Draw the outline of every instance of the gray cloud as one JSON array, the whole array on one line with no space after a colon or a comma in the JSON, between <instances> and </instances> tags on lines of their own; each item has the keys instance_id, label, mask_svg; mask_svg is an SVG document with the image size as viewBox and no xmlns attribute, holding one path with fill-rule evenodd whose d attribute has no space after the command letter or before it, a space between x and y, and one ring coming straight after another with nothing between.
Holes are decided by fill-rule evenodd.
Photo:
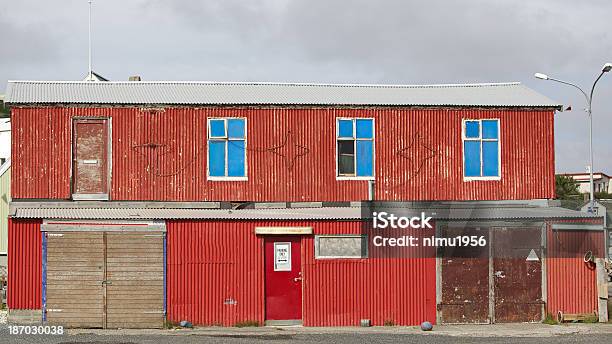
<instances>
[{"instance_id":1,"label":"gray cloud","mask_svg":"<svg viewBox=\"0 0 612 344\"><path fill-rule=\"evenodd\" d=\"M532 74L539 70L589 87L603 62L612 60L612 40L608 14L612 9L612 3L604 0L582 2L570 0L509 1L471 0L460 1L354 0L251 0L179 1L143 0L131 1L99 0L94 2L94 69L113 80L123 80L133 74L140 74L149 80L234 80L391 83L434 83L520 81L553 98L573 106L574 111L558 114L555 128L558 171L583 171L588 153L586 117L580 110L584 103L579 93L565 86L534 80ZM0 14L0 26L5 42L0 59L0 84L9 79L78 79L84 76L87 66L87 2L83 0L67 0L48 2L25 0L14 2L0 0L3 9L11 9ZM596 168L612 173L612 87L612 76L608 76L598 85L594 106Z\"/></svg>"}]
</instances>

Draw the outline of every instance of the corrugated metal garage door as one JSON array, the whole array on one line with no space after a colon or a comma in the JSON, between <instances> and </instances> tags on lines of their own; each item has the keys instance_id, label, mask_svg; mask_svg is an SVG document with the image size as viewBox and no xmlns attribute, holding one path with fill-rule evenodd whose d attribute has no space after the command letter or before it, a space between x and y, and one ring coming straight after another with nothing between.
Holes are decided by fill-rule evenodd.
<instances>
[{"instance_id":1,"label":"corrugated metal garage door","mask_svg":"<svg viewBox=\"0 0 612 344\"><path fill-rule=\"evenodd\" d=\"M485 247L450 247L443 250L439 262L439 321L445 323L493 323L516 322L540 322L544 314L544 305L542 289L542 247L541 242L542 234L541 225L515 226L499 227L494 226L472 227L440 227L441 234L445 237L454 237L460 235L485 236L489 245Z\"/></svg>"},{"instance_id":2,"label":"corrugated metal garage door","mask_svg":"<svg viewBox=\"0 0 612 344\"><path fill-rule=\"evenodd\" d=\"M46 233L46 243L43 251L46 256L43 297L46 320L50 323L73 327L100 328L162 328L164 323L164 233L147 231L52 231Z\"/></svg>"}]
</instances>

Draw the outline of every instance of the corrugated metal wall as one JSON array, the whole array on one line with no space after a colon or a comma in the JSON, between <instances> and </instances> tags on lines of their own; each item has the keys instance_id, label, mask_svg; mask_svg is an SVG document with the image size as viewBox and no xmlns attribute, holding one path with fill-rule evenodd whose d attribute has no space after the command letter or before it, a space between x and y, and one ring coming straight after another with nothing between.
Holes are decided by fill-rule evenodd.
<instances>
[{"instance_id":1,"label":"corrugated metal wall","mask_svg":"<svg viewBox=\"0 0 612 344\"><path fill-rule=\"evenodd\" d=\"M167 222L167 309L169 321L178 322L186 319L196 324L219 325L232 326L238 321L255 320L263 324L263 250L262 241L254 235L253 226L248 226L243 222L201 222L183 221L181 222Z\"/></svg>"},{"instance_id":2,"label":"corrugated metal wall","mask_svg":"<svg viewBox=\"0 0 612 344\"><path fill-rule=\"evenodd\" d=\"M41 220L17 220L9 219L8 275L8 289L7 304L9 309L41 309L42 268L41 225Z\"/></svg>"},{"instance_id":3,"label":"corrugated metal wall","mask_svg":"<svg viewBox=\"0 0 612 344\"><path fill-rule=\"evenodd\" d=\"M376 130L375 151L376 198L383 200L482 200L554 198L553 111L463 109L373 108L369 109L313 108L173 108L162 111L142 111L136 108L17 108L13 109L13 198L70 199L71 117L78 116L112 117L112 200L220 201L345 201L366 199L368 195L367 181L337 181L335 168L335 117L374 117ZM206 118L214 116L239 116L248 118L247 182L206 181ZM462 176L461 120L468 118L501 118L502 181L480 181L464 182ZM301 151L296 145L307 147L307 153L300 157Z\"/></svg>"},{"instance_id":4,"label":"corrugated metal wall","mask_svg":"<svg viewBox=\"0 0 612 344\"><path fill-rule=\"evenodd\" d=\"M589 266L583 260L584 253L590 250L598 257L603 257L603 231L571 230L562 230L554 231L549 227L547 234L547 257L546 261L547 277L547 311L555 316L559 310L565 313L591 313L598 310L596 272L593 266Z\"/></svg>"},{"instance_id":5,"label":"corrugated metal wall","mask_svg":"<svg viewBox=\"0 0 612 344\"><path fill-rule=\"evenodd\" d=\"M264 321L264 296L263 239L254 234L255 226L312 226L315 234L359 234L361 229L359 222L337 222L333 221L311 222L252 221L244 222L172 221L167 223L168 237L168 319L172 321L189 320L197 324L214 324L229 325L248 320ZM315 260L313 236L304 236L302 242L303 286L303 320L305 326L358 326L360 319L371 319L374 325L382 325L386 320L401 325L415 325L425 320L435 321L435 259L384 258Z\"/></svg>"},{"instance_id":6,"label":"corrugated metal wall","mask_svg":"<svg viewBox=\"0 0 612 344\"><path fill-rule=\"evenodd\" d=\"M10 181L11 171L10 166L7 171L2 175L0 175L0 254L6 254L8 247L8 225L9 203L11 199L10 192Z\"/></svg>"},{"instance_id":7,"label":"corrugated metal wall","mask_svg":"<svg viewBox=\"0 0 612 344\"><path fill-rule=\"evenodd\" d=\"M427 320L435 324L436 318L436 267L435 258L383 258L314 260L314 237L306 236L302 241L304 256L304 326L358 326L360 319L370 319L373 326L382 326L387 321L397 325L417 325ZM324 222L312 224L315 234L360 234L360 224L356 222ZM425 254L411 250L415 257L425 256ZM379 250L379 256L383 252L392 251L388 248Z\"/></svg>"}]
</instances>

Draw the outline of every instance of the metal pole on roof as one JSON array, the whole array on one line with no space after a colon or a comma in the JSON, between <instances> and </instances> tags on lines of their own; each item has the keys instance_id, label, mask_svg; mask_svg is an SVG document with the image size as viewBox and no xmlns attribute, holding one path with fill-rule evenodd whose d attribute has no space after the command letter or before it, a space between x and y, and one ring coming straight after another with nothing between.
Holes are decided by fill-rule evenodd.
<instances>
[{"instance_id":1,"label":"metal pole on roof","mask_svg":"<svg viewBox=\"0 0 612 344\"><path fill-rule=\"evenodd\" d=\"M598 82L604 74L612 70L612 63L606 63L602 68L600 73L593 84L589 95L581 88L577 85L572 83L549 77L548 75L540 73L535 73L535 77L542 80L549 80L574 87L580 91L585 97L587 104L585 111L587 112L589 120L589 147L590 163L589 167L590 193L590 200L588 210L589 213L594 213L594 189L593 166L593 144L592 139L593 135L592 112L592 100L595 87Z\"/></svg>"},{"instance_id":2,"label":"metal pole on roof","mask_svg":"<svg viewBox=\"0 0 612 344\"><path fill-rule=\"evenodd\" d=\"M88 0L89 8L88 32L88 81L93 81L92 68L92 51L91 32L92 6L92 0Z\"/></svg>"}]
</instances>

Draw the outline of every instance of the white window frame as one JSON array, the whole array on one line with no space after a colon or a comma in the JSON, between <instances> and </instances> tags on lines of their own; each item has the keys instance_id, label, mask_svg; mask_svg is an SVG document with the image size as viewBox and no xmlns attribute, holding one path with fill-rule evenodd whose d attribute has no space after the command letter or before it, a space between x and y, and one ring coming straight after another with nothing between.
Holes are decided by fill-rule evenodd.
<instances>
[{"instance_id":1,"label":"white window frame","mask_svg":"<svg viewBox=\"0 0 612 344\"><path fill-rule=\"evenodd\" d=\"M337 234L335 235L315 235L314 242L315 248L314 253L315 259L325 260L334 259L369 259L368 242L368 235L364 234ZM361 238L365 243L365 250L364 255L358 256L360 257L354 256L322 256L319 254L320 246L319 238Z\"/></svg>"},{"instance_id":2,"label":"white window frame","mask_svg":"<svg viewBox=\"0 0 612 344\"><path fill-rule=\"evenodd\" d=\"M247 157L248 137L248 121L246 117L208 117L207 120L206 147L207 145L206 158L206 164L207 180L212 181L248 181L248 161ZM244 140L245 144L244 154L245 168L245 176L227 176L228 172L228 149L229 141L233 140ZM210 176L210 165L209 142L211 140L222 140L226 141L225 148L225 159L224 170L225 176ZM228 136L228 126L227 119L240 119L244 120L244 139L230 139ZM211 137L211 130L210 125L213 120L224 120L224 130L225 132L223 137Z\"/></svg>"},{"instance_id":3,"label":"white window frame","mask_svg":"<svg viewBox=\"0 0 612 344\"><path fill-rule=\"evenodd\" d=\"M462 135L461 148L462 154L461 158L463 171L462 172L464 181L500 181L502 174L502 162L501 147L502 143L501 136L501 120L498 118L483 118L479 119L462 119ZM498 141L498 176L466 176L465 155L465 141L476 141L480 142L480 173L483 174L483 155L482 142L491 141ZM486 139L482 138L482 121L497 121L497 139ZM479 122L479 138L466 138L466 122Z\"/></svg>"},{"instance_id":4,"label":"white window frame","mask_svg":"<svg viewBox=\"0 0 612 344\"><path fill-rule=\"evenodd\" d=\"M345 180L375 180L376 171L376 167L375 163L376 159L376 123L375 118L365 117L336 117L335 140L335 156L334 156L336 167L336 180L342 181ZM338 140L346 141L353 141L354 153L355 154L354 165L355 175L357 172L357 150L356 145L357 141L372 141L372 160L373 176L357 176L341 175L339 174L338 157ZM372 129L373 131L371 139L356 138L356 119L365 119L372 120ZM339 138L339 120L351 120L353 125L353 138Z\"/></svg>"}]
</instances>

